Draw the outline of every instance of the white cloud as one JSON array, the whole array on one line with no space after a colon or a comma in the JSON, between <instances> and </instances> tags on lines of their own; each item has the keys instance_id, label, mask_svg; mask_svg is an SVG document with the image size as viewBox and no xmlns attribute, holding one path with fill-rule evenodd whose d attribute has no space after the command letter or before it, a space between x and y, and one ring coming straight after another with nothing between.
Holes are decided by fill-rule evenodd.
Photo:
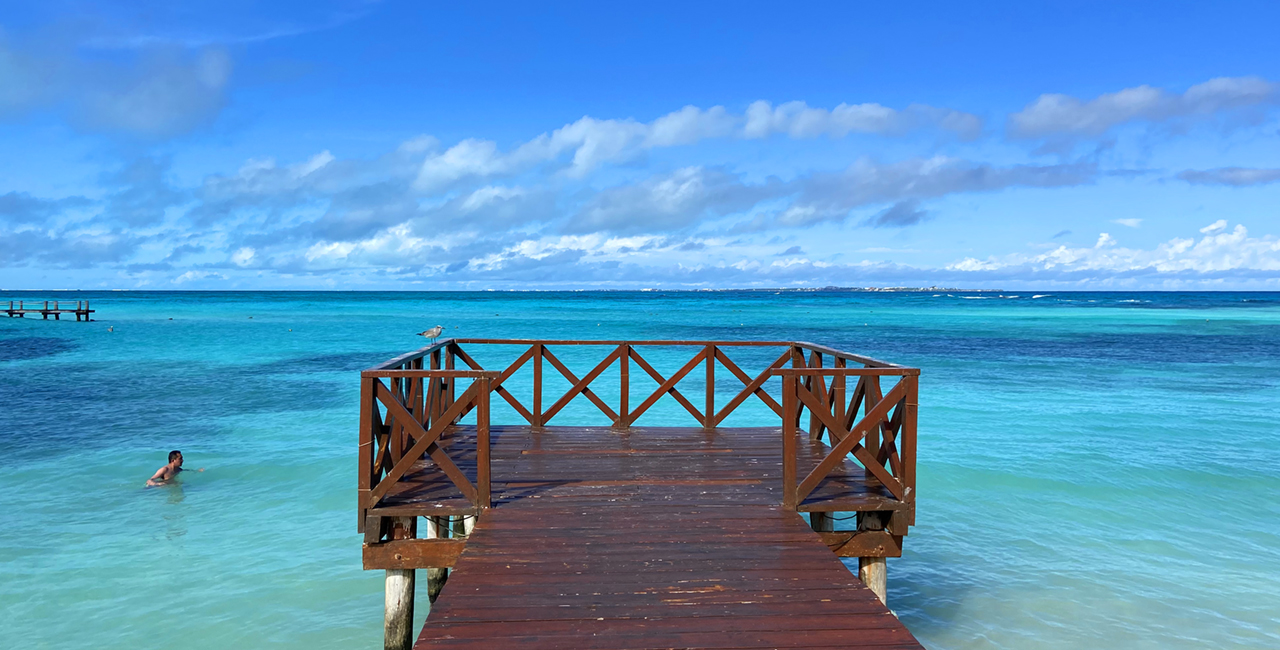
<instances>
[{"instance_id":1,"label":"white cloud","mask_svg":"<svg viewBox=\"0 0 1280 650\"><path fill-rule=\"evenodd\" d=\"M541 165L569 159L562 170L570 177L581 178L603 164L629 161L649 149L688 145L707 139L731 137L758 138L781 132L796 138L810 138L822 135L839 138L854 132L897 136L915 129L933 126L970 138L981 132L981 120L967 113L915 104L900 111L876 104L840 105L831 110L811 108L802 102L789 102L776 107L760 100L750 105L744 115L734 115L721 106L703 109L690 105L644 124L631 119L601 119L585 116L550 133L544 133L503 153L493 141L469 139L423 161L414 186L421 191L439 191L462 179L517 174Z\"/></svg>"},{"instance_id":2,"label":"white cloud","mask_svg":"<svg viewBox=\"0 0 1280 650\"><path fill-rule=\"evenodd\" d=\"M1228 224L1227 220L1223 219L1219 219L1213 223L1200 229L1201 233L1213 235L1224 230Z\"/></svg>"},{"instance_id":3,"label":"white cloud","mask_svg":"<svg viewBox=\"0 0 1280 650\"><path fill-rule=\"evenodd\" d=\"M1152 273L1174 274L1181 273L1210 274L1238 271L1280 271L1280 241L1272 236L1250 237L1245 226L1238 224L1228 232L1226 220L1220 220L1200 230L1204 235L1201 239L1187 238L1170 239L1153 249L1137 249L1122 247L1110 234L1102 233L1092 248L1072 248L1064 245L1042 255L1030 256L1020 254L982 260L968 257L945 268L957 271L988 271L1012 269L1035 272L1052 271L1063 273L1078 272L1100 272L1105 274Z\"/></svg>"},{"instance_id":4,"label":"white cloud","mask_svg":"<svg viewBox=\"0 0 1280 650\"><path fill-rule=\"evenodd\" d=\"M1122 218L1112 220L1112 222L1121 225L1131 228L1139 228L1143 220L1140 218Z\"/></svg>"},{"instance_id":5,"label":"white cloud","mask_svg":"<svg viewBox=\"0 0 1280 650\"><path fill-rule=\"evenodd\" d=\"M965 138L976 137L981 130L981 120L972 114L920 105L912 105L900 111L875 103L867 103L852 105L843 103L830 110L809 107L805 102L791 101L774 107L768 101L756 101L747 108L742 135L748 138L762 138L777 133L784 133L794 138L810 138L822 136L841 138L851 133L898 135L923 126L933 126L954 132Z\"/></svg>"},{"instance_id":6,"label":"white cloud","mask_svg":"<svg viewBox=\"0 0 1280 650\"><path fill-rule=\"evenodd\" d=\"M1273 103L1280 97L1280 85L1258 77L1223 77L1198 84L1179 94L1145 85L1102 95L1087 101L1063 94L1043 94L1021 111L1009 117L1009 133L1016 138L1039 138L1059 136L1098 136L1118 125L1139 120L1155 122L1181 118L1207 117L1225 111Z\"/></svg>"},{"instance_id":7,"label":"white cloud","mask_svg":"<svg viewBox=\"0 0 1280 650\"><path fill-rule=\"evenodd\" d=\"M230 258L232 263L242 267L247 266L253 262L256 252L254 248L248 247L238 249Z\"/></svg>"}]
</instances>

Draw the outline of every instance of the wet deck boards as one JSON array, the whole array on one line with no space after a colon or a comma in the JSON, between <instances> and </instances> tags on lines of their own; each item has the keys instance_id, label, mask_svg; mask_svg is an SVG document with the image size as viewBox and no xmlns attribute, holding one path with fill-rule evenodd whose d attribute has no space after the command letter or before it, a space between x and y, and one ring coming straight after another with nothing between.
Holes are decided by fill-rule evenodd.
<instances>
[{"instance_id":1,"label":"wet deck boards","mask_svg":"<svg viewBox=\"0 0 1280 650\"><path fill-rule=\"evenodd\" d=\"M494 507L481 516L414 648L640 649L658 648L921 648L912 635L813 533L802 516L779 506L780 429L633 428L625 432L596 427L494 427L492 431ZM449 487L423 466L379 511L435 515L450 507ZM885 500L883 488L850 466L810 506L841 499L843 504ZM471 474L475 458L467 454L469 430L460 426L445 445L460 467ZM815 464L826 445L814 443L801 457Z\"/></svg>"},{"instance_id":2,"label":"wet deck boards","mask_svg":"<svg viewBox=\"0 0 1280 650\"><path fill-rule=\"evenodd\" d=\"M534 427L494 425L491 429L492 492L495 507L540 495L588 495L604 499L615 489L632 487L671 499L687 499L699 492L670 489L684 485L714 486L725 504L781 504L782 459L781 430L777 427L737 428L634 427L621 431L605 427ZM466 514L473 511L472 505L428 459L422 459L372 513L389 516ZM845 460L799 507L800 511L896 510L904 505L856 463ZM474 427L460 426L441 444L468 477L475 477ZM831 449L822 442L812 442L802 435L797 450L800 477L809 472Z\"/></svg>"}]
</instances>

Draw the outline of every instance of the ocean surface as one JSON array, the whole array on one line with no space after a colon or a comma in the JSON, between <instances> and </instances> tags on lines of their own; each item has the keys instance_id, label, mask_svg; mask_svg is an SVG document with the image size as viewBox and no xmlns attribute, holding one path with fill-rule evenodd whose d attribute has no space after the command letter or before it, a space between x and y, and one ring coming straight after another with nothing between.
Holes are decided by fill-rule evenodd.
<instances>
[{"instance_id":1,"label":"ocean surface","mask_svg":"<svg viewBox=\"0 0 1280 650\"><path fill-rule=\"evenodd\" d=\"M358 370L423 344L413 333L441 323L451 336L508 338L808 340L920 368L918 517L901 558L889 560L889 605L928 648L1280 648L1280 293L859 293L834 292L331 293L0 293L0 300L91 299L96 322L0 318L0 645L9 648L375 648L382 642L382 573L361 571L355 511ZM143 489L170 449L182 449L190 472L174 487ZM686 423L681 407L665 399L648 423ZM567 362L581 374L593 360L568 354ZM654 362L666 370L684 359L660 357ZM590 404L565 419L589 418Z\"/></svg>"}]
</instances>

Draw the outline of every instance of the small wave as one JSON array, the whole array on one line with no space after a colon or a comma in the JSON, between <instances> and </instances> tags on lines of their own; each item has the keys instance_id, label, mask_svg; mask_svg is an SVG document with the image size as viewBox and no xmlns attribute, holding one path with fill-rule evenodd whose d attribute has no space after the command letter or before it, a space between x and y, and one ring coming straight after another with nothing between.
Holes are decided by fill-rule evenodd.
<instances>
[{"instance_id":1,"label":"small wave","mask_svg":"<svg viewBox=\"0 0 1280 650\"><path fill-rule=\"evenodd\" d=\"M1050 297L1053 295L1051 294L1036 294L1038 295L1033 295L1032 298L1035 299L1046 297Z\"/></svg>"},{"instance_id":2,"label":"small wave","mask_svg":"<svg viewBox=\"0 0 1280 650\"><path fill-rule=\"evenodd\" d=\"M1018 295L1003 296L1002 294L1001 298L1011 299L1015 299L1021 297Z\"/></svg>"},{"instance_id":3,"label":"small wave","mask_svg":"<svg viewBox=\"0 0 1280 650\"><path fill-rule=\"evenodd\" d=\"M1120 300L1116 302L1123 303L1147 303L1151 301L1144 300L1130 299L1125 300Z\"/></svg>"},{"instance_id":4,"label":"small wave","mask_svg":"<svg viewBox=\"0 0 1280 650\"><path fill-rule=\"evenodd\" d=\"M962 299L973 299L978 300L985 299L989 299L989 297L973 296L961 296Z\"/></svg>"}]
</instances>

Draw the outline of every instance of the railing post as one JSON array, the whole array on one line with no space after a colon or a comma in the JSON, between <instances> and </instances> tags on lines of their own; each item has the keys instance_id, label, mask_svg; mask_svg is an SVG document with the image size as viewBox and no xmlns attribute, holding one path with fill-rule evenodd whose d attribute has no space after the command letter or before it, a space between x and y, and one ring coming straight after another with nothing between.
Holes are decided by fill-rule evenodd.
<instances>
[{"instance_id":1,"label":"railing post","mask_svg":"<svg viewBox=\"0 0 1280 650\"><path fill-rule=\"evenodd\" d=\"M455 389L457 378L451 377L446 380L446 394L444 400L443 409L448 409L454 404L456 397ZM455 370L455 356L451 345L445 349L445 370Z\"/></svg>"},{"instance_id":2,"label":"railing post","mask_svg":"<svg viewBox=\"0 0 1280 650\"><path fill-rule=\"evenodd\" d=\"M918 404L918 375L904 377L904 381L909 381L901 432L901 452L902 474L901 480L904 488L904 500L909 504L909 525L915 525L916 481L916 456L917 434Z\"/></svg>"},{"instance_id":3,"label":"railing post","mask_svg":"<svg viewBox=\"0 0 1280 650\"><path fill-rule=\"evenodd\" d=\"M835 420L842 423L845 421L846 399L846 376L840 373L833 378L832 412ZM843 370L846 366L845 359L838 357L834 360L834 366ZM836 442L833 433L828 432L828 439L833 446Z\"/></svg>"},{"instance_id":4,"label":"railing post","mask_svg":"<svg viewBox=\"0 0 1280 650\"><path fill-rule=\"evenodd\" d=\"M439 415L443 413L445 408L442 404L444 397L440 379L432 377L430 380L429 416L430 422L434 424L438 419ZM437 370L441 369L441 355L440 350L436 349L431 353L430 366L430 370Z\"/></svg>"},{"instance_id":5,"label":"railing post","mask_svg":"<svg viewBox=\"0 0 1280 650\"><path fill-rule=\"evenodd\" d=\"M491 507L490 447L490 390L491 380L487 377L476 379L480 384L480 389L476 398L478 400L476 421L477 441L477 480L478 506L483 510Z\"/></svg>"},{"instance_id":6,"label":"railing post","mask_svg":"<svg viewBox=\"0 0 1280 650\"><path fill-rule=\"evenodd\" d=\"M706 395L705 399L704 424L704 428L712 428L715 423L715 402L714 398L715 392L715 354L716 346L712 345L707 345L705 349L706 363Z\"/></svg>"},{"instance_id":7,"label":"railing post","mask_svg":"<svg viewBox=\"0 0 1280 650\"><path fill-rule=\"evenodd\" d=\"M864 400L864 413L869 412L883 399L883 393L880 381L880 376L876 375L866 376L866 396ZM879 453L880 445L883 436L882 427L885 421L883 419L867 433L862 443L864 447L872 458L877 458Z\"/></svg>"},{"instance_id":8,"label":"railing post","mask_svg":"<svg viewBox=\"0 0 1280 650\"><path fill-rule=\"evenodd\" d=\"M542 386L543 364L543 345L539 343L534 343L533 392L533 426L540 427L543 425L542 408Z\"/></svg>"},{"instance_id":9,"label":"railing post","mask_svg":"<svg viewBox=\"0 0 1280 650\"><path fill-rule=\"evenodd\" d=\"M624 429L629 427L629 368L630 348L629 344L624 343L619 346L620 382L620 397L618 427Z\"/></svg>"},{"instance_id":10,"label":"railing post","mask_svg":"<svg viewBox=\"0 0 1280 650\"><path fill-rule=\"evenodd\" d=\"M793 374L783 376L783 425L782 430L783 442L783 449L782 460L783 506L785 510L796 511L797 507L796 472L796 444L797 426L795 418L789 416L796 408L797 400L797 376Z\"/></svg>"},{"instance_id":11,"label":"railing post","mask_svg":"<svg viewBox=\"0 0 1280 650\"><path fill-rule=\"evenodd\" d=\"M378 379L361 377L358 464L358 532L364 532L368 501L374 482L376 470L373 466L374 458L374 421L376 417L376 408L373 382Z\"/></svg>"},{"instance_id":12,"label":"railing post","mask_svg":"<svg viewBox=\"0 0 1280 650\"><path fill-rule=\"evenodd\" d=\"M825 377L818 373L807 378L806 383L806 388L821 400L825 400ZM818 415L811 410L809 422L809 436L811 441L819 440L822 426ZM823 368L823 358L821 353L815 351L810 353L810 362L808 366L814 368ZM823 390L817 391L813 390L816 385L821 385Z\"/></svg>"}]
</instances>

